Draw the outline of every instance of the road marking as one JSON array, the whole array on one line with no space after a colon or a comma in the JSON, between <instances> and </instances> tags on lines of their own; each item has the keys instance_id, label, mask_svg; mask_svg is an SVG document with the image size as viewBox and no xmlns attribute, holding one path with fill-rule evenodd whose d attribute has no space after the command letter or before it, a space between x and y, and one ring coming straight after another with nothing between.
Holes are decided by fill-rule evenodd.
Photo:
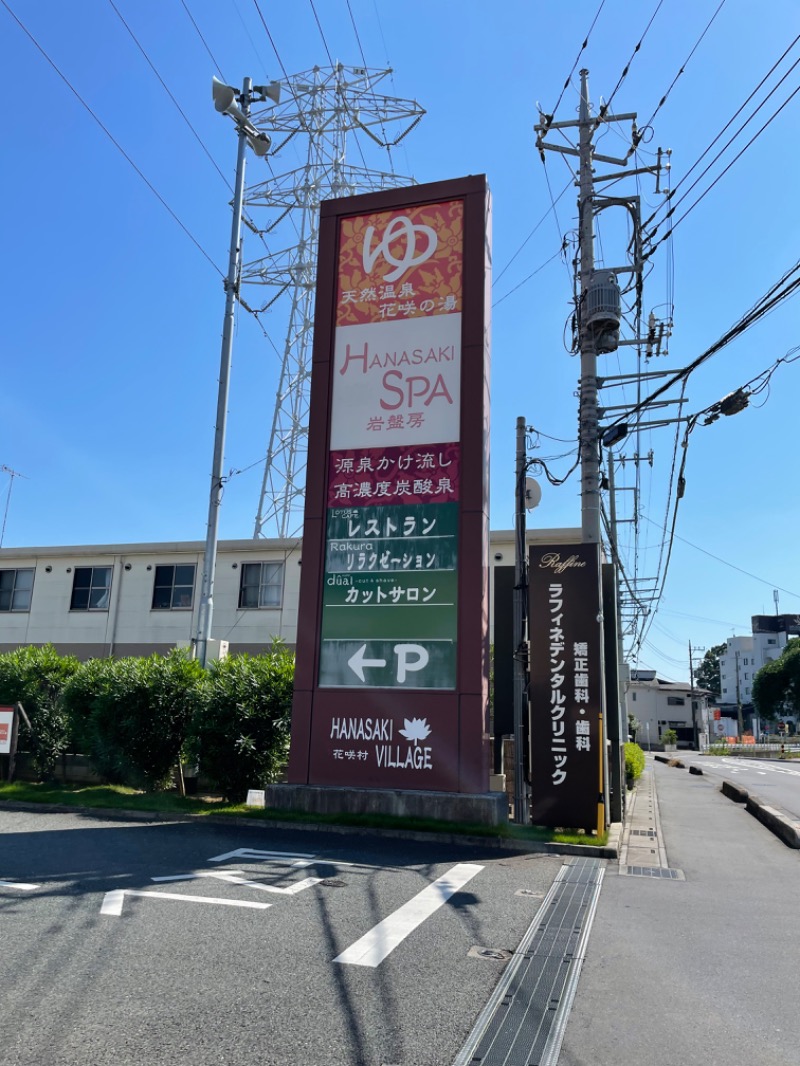
<instances>
[{"instance_id":1,"label":"road marking","mask_svg":"<svg viewBox=\"0 0 800 1066\"><path fill-rule=\"evenodd\" d=\"M125 897L132 896L153 898L157 899L210 904L257 909L268 909L272 904L248 901L233 900L211 897L129 890L114 890L105 894L101 908L101 914L116 916L121 916Z\"/></svg>"},{"instance_id":2,"label":"road marking","mask_svg":"<svg viewBox=\"0 0 800 1066\"><path fill-rule=\"evenodd\" d=\"M379 923L335 959L337 963L376 967L407 937L425 920L429 917L485 867L480 865L461 863L433 882L412 899Z\"/></svg>"},{"instance_id":3,"label":"road marking","mask_svg":"<svg viewBox=\"0 0 800 1066\"><path fill-rule=\"evenodd\" d=\"M313 854L303 853L292 853L272 851L262 851L245 848L241 848L208 859L207 862L222 862L233 858L260 861L299 860L289 864L296 867L307 867L315 857Z\"/></svg>"},{"instance_id":4,"label":"road marking","mask_svg":"<svg viewBox=\"0 0 800 1066\"><path fill-rule=\"evenodd\" d=\"M292 885L285 887L272 886L250 880L241 876L242 871L195 871L187 874L152 877L152 882L171 882L205 877L214 878L235 884L249 887L271 893L283 895L293 895L321 882L322 878L306 878Z\"/></svg>"},{"instance_id":5,"label":"road marking","mask_svg":"<svg viewBox=\"0 0 800 1066\"><path fill-rule=\"evenodd\" d=\"M40 885L3 880L0 880L0 887L6 887L15 888L22 891L26 891L35 890L41 887Z\"/></svg>"}]
</instances>

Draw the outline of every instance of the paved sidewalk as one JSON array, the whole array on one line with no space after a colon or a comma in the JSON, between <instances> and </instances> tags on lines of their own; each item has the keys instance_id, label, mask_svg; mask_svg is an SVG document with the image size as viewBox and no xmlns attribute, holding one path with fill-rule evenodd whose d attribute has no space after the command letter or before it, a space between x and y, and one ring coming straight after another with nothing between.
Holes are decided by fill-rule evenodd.
<instances>
[{"instance_id":1,"label":"paved sidewalk","mask_svg":"<svg viewBox=\"0 0 800 1066\"><path fill-rule=\"evenodd\" d=\"M618 863L609 862L558 1066L795 1066L800 1060L800 1030L797 975L800 956L797 907L800 884L800 852L787 847L741 807L723 796L709 779L649 760L626 817Z\"/></svg>"}]
</instances>

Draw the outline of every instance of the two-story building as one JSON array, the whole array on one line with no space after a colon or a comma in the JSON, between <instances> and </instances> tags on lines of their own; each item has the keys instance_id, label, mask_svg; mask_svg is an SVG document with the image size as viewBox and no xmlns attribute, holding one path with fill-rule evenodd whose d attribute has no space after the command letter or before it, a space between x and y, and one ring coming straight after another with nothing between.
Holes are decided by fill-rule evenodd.
<instances>
[{"instance_id":1,"label":"two-story building","mask_svg":"<svg viewBox=\"0 0 800 1066\"><path fill-rule=\"evenodd\" d=\"M639 722L635 741L646 750L663 747L662 734L669 729L673 729L677 735L679 747L692 748L697 746L699 734L705 727L707 699L707 693L703 690L693 689L690 685L662 680L657 677L656 670L631 670L630 679L626 684L626 712Z\"/></svg>"}]
</instances>

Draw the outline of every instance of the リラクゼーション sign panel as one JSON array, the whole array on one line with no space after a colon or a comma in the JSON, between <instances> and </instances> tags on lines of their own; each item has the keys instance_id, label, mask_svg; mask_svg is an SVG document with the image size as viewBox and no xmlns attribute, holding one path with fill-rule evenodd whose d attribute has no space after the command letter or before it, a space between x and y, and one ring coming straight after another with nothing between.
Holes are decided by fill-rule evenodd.
<instances>
[{"instance_id":1,"label":"\u30ea\u30e9\u30af\u30bc\u30fc\u30b7\u30e7\u30f3 sign panel","mask_svg":"<svg viewBox=\"0 0 800 1066\"><path fill-rule=\"evenodd\" d=\"M325 342L315 337L309 460L321 468L307 495L300 625L305 623L304 605L314 605L314 651L298 640L300 683L294 706L291 780L300 764L297 747L308 746L308 780L314 783L351 782L374 786L463 789L459 750L465 723L476 711L461 708L467 672L460 667L463 639L480 659L480 627L463 630L464 541L476 589L484 583L486 540L475 523L485 521L485 429L488 425L486 325L482 307L485 287L485 227L472 252L482 313L464 317L465 281L471 266L465 243L466 197L452 181L435 188L452 187L454 195L426 200L422 187L351 199L367 209L353 211L342 201L330 202L328 283L333 296L322 313L319 290L315 332L324 314L330 323ZM479 415L472 427L480 446L464 449L465 410ZM469 694L478 698L482 685L472 671ZM316 537L318 548L309 565L309 537ZM314 599L305 586L313 580L319 589ZM309 732L305 739L294 740L304 723ZM468 338L470 322L481 334Z\"/></svg>"}]
</instances>

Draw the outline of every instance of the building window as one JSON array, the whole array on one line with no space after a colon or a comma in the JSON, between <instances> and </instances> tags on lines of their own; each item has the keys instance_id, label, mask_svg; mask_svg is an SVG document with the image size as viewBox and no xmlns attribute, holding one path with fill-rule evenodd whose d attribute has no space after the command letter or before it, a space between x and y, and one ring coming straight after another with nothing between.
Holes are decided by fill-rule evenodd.
<instances>
[{"instance_id":1,"label":"building window","mask_svg":"<svg viewBox=\"0 0 800 1066\"><path fill-rule=\"evenodd\" d=\"M778 642L777 641L776 639L767 639L767 644L770 645L774 645Z\"/></svg>"},{"instance_id":2,"label":"building window","mask_svg":"<svg viewBox=\"0 0 800 1066\"><path fill-rule=\"evenodd\" d=\"M637 698L637 694L636 692L632 692L631 695L632 701L634 701L635 702Z\"/></svg>"},{"instance_id":3,"label":"building window","mask_svg":"<svg viewBox=\"0 0 800 1066\"><path fill-rule=\"evenodd\" d=\"M744 677L747 680L749 680L749 673L745 672Z\"/></svg>"},{"instance_id":4,"label":"building window","mask_svg":"<svg viewBox=\"0 0 800 1066\"><path fill-rule=\"evenodd\" d=\"M283 563L264 562L262 563L247 563L242 565L239 598L239 608L277 608L281 606L283 577Z\"/></svg>"},{"instance_id":5,"label":"building window","mask_svg":"<svg viewBox=\"0 0 800 1066\"><path fill-rule=\"evenodd\" d=\"M109 610L109 605L112 574L112 567L76 567L74 571L73 588L70 606L70 610Z\"/></svg>"},{"instance_id":6,"label":"building window","mask_svg":"<svg viewBox=\"0 0 800 1066\"><path fill-rule=\"evenodd\" d=\"M193 563L186 565L156 565L152 605L153 610L182 609L191 609L193 605L193 596L195 576L195 567Z\"/></svg>"},{"instance_id":7,"label":"building window","mask_svg":"<svg viewBox=\"0 0 800 1066\"><path fill-rule=\"evenodd\" d=\"M728 690L727 687L724 687L722 691L723 691L723 694L727 694Z\"/></svg>"},{"instance_id":8,"label":"building window","mask_svg":"<svg viewBox=\"0 0 800 1066\"><path fill-rule=\"evenodd\" d=\"M670 696L667 699L667 704L670 706L681 706L685 705L685 699L680 697Z\"/></svg>"},{"instance_id":9,"label":"building window","mask_svg":"<svg viewBox=\"0 0 800 1066\"><path fill-rule=\"evenodd\" d=\"M34 568L0 570L0 611L29 611L31 602L34 572Z\"/></svg>"}]
</instances>

